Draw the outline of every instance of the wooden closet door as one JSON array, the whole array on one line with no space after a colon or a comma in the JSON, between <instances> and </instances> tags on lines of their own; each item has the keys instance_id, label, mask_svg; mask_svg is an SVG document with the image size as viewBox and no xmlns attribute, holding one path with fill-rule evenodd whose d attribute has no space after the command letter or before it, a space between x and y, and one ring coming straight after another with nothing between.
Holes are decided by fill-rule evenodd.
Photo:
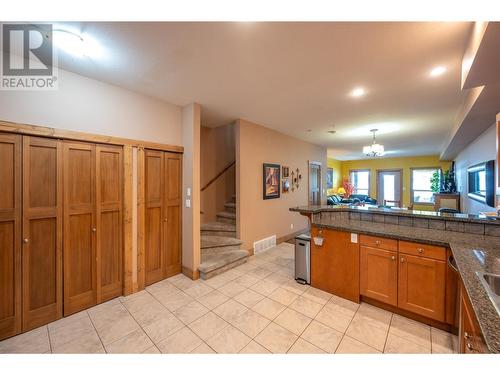
<instances>
[{"instance_id":1,"label":"wooden closet door","mask_svg":"<svg viewBox=\"0 0 500 375\"><path fill-rule=\"evenodd\" d=\"M164 278L164 238L162 229L164 221L163 203L164 187L164 153L160 151L146 150L145 153L145 252L145 284L149 285L161 280Z\"/></svg>"},{"instance_id":2,"label":"wooden closet door","mask_svg":"<svg viewBox=\"0 0 500 375\"><path fill-rule=\"evenodd\" d=\"M165 153L164 159L165 177L164 185L165 189L164 196L164 220L163 224L165 252L164 261L164 278L172 276L181 272L181 212L182 190L181 186L182 174L182 160L180 155L175 153Z\"/></svg>"},{"instance_id":3,"label":"wooden closet door","mask_svg":"<svg viewBox=\"0 0 500 375\"><path fill-rule=\"evenodd\" d=\"M123 152L122 147L97 145L96 150L96 210L97 278L97 304L122 295L123 273L122 261L123 257L122 234L122 188Z\"/></svg>"},{"instance_id":4,"label":"wooden closet door","mask_svg":"<svg viewBox=\"0 0 500 375\"><path fill-rule=\"evenodd\" d=\"M64 305L64 315L69 315L95 305L97 300L96 283L96 236L95 207L95 146L91 144L79 143L65 143L63 151L64 165Z\"/></svg>"},{"instance_id":5,"label":"wooden closet door","mask_svg":"<svg viewBox=\"0 0 500 375\"><path fill-rule=\"evenodd\" d=\"M0 339L15 335L21 331L21 204L21 136L0 133L0 184L1 188L0 199Z\"/></svg>"},{"instance_id":6,"label":"wooden closet door","mask_svg":"<svg viewBox=\"0 0 500 375\"><path fill-rule=\"evenodd\" d=\"M62 168L62 150L60 142L56 140L24 136L23 141L23 252L22 260L23 298L23 330L29 330L51 322L62 317Z\"/></svg>"}]
</instances>

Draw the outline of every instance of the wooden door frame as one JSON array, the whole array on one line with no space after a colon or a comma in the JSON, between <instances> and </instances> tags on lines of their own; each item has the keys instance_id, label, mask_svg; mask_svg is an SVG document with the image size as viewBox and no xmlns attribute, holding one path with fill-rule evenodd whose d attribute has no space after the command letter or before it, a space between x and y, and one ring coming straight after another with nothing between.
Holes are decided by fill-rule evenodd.
<instances>
[{"instance_id":1,"label":"wooden door frame","mask_svg":"<svg viewBox=\"0 0 500 375\"><path fill-rule=\"evenodd\" d=\"M403 173L404 173L402 168L395 168L391 169L376 169L376 181L377 196L376 198L378 202L379 198L379 193L380 195L379 188L379 173L382 172L399 172L400 174L400 184L399 188L400 192L400 208L401 206L402 208L404 199L403 198ZM383 202L379 202L379 204L383 204Z\"/></svg>"},{"instance_id":2,"label":"wooden door frame","mask_svg":"<svg viewBox=\"0 0 500 375\"><path fill-rule=\"evenodd\" d=\"M311 190L310 192L311 185L311 181L310 170L311 165L315 165L319 166L320 175L319 184L320 201L320 205L322 204L323 200L323 166L322 162L315 161L309 160L308 163L308 203L310 199Z\"/></svg>"}]
</instances>

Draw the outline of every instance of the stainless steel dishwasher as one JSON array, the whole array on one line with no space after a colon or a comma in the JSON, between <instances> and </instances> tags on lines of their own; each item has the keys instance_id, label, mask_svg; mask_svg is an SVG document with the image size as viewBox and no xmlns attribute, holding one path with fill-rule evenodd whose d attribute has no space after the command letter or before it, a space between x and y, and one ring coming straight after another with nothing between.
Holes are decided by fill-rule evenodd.
<instances>
[{"instance_id":1,"label":"stainless steel dishwasher","mask_svg":"<svg viewBox=\"0 0 500 375\"><path fill-rule=\"evenodd\" d=\"M310 234L301 234L295 238L295 279L298 283L305 284L310 284L310 243L311 239Z\"/></svg>"}]
</instances>

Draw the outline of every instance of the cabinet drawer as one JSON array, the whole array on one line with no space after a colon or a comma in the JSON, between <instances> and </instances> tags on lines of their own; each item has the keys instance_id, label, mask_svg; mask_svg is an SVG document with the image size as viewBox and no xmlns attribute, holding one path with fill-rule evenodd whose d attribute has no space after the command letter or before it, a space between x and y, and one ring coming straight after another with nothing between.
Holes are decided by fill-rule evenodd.
<instances>
[{"instance_id":1,"label":"cabinet drawer","mask_svg":"<svg viewBox=\"0 0 500 375\"><path fill-rule=\"evenodd\" d=\"M360 244L365 246L383 249L387 250L398 251L398 242L397 240L380 237L365 235L360 235Z\"/></svg>"},{"instance_id":2,"label":"cabinet drawer","mask_svg":"<svg viewBox=\"0 0 500 375\"><path fill-rule=\"evenodd\" d=\"M446 248L437 246L430 245L411 242L403 241L399 241L399 252L410 255L445 261L446 259Z\"/></svg>"}]
</instances>

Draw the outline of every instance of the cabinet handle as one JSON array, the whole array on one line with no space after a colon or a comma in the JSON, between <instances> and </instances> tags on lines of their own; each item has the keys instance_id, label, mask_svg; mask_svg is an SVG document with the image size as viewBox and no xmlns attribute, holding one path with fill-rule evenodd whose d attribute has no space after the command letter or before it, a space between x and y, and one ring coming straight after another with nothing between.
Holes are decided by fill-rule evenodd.
<instances>
[{"instance_id":1,"label":"cabinet handle","mask_svg":"<svg viewBox=\"0 0 500 375\"><path fill-rule=\"evenodd\" d=\"M470 339L471 337L471 336L468 332L464 332L464 338L466 339Z\"/></svg>"},{"instance_id":2,"label":"cabinet handle","mask_svg":"<svg viewBox=\"0 0 500 375\"><path fill-rule=\"evenodd\" d=\"M466 345L466 346L469 351L473 351L474 350L473 346L469 341Z\"/></svg>"},{"instance_id":3,"label":"cabinet handle","mask_svg":"<svg viewBox=\"0 0 500 375\"><path fill-rule=\"evenodd\" d=\"M92 229L92 232L96 233L94 232L96 232L96 228L94 226Z\"/></svg>"},{"instance_id":4,"label":"cabinet handle","mask_svg":"<svg viewBox=\"0 0 500 375\"><path fill-rule=\"evenodd\" d=\"M24 238L23 241L25 244L28 244L29 242L28 238Z\"/></svg>"},{"instance_id":5,"label":"cabinet handle","mask_svg":"<svg viewBox=\"0 0 500 375\"><path fill-rule=\"evenodd\" d=\"M382 243L378 240L375 241L376 246L380 246L380 243Z\"/></svg>"},{"instance_id":6,"label":"cabinet handle","mask_svg":"<svg viewBox=\"0 0 500 375\"><path fill-rule=\"evenodd\" d=\"M167 218L164 218L164 222L167 222L168 221Z\"/></svg>"},{"instance_id":7,"label":"cabinet handle","mask_svg":"<svg viewBox=\"0 0 500 375\"><path fill-rule=\"evenodd\" d=\"M402 256L400 261L402 262L400 263L404 263L405 260Z\"/></svg>"},{"instance_id":8,"label":"cabinet handle","mask_svg":"<svg viewBox=\"0 0 500 375\"><path fill-rule=\"evenodd\" d=\"M395 256L391 256L391 258L394 262L395 259Z\"/></svg>"},{"instance_id":9,"label":"cabinet handle","mask_svg":"<svg viewBox=\"0 0 500 375\"><path fill-rule=\"evenodd\" d=\"M424 250L423 248L417 248L417 250L419 254L423 254Z\"/></svg>"}]
</instances>

